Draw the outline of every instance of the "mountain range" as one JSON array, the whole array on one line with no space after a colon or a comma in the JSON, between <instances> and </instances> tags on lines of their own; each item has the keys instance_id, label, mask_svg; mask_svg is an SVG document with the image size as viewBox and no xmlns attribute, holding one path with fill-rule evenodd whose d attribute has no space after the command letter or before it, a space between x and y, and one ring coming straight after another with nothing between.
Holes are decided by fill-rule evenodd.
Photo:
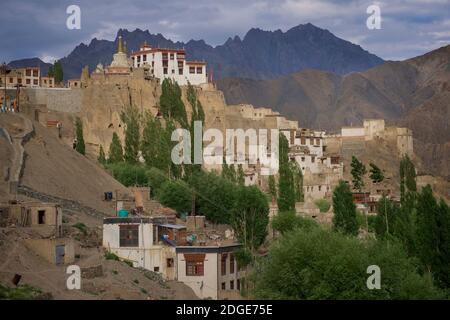
<instances>
[{"instance_id":1,"label":"mountain range","mask_svg":"<svg viewBox=\"0 0 450 320\"><path fill-rule=\"evenodd\" d=\"M256 28L250 29L242 39L237 36L228 39L224 44L214 47L208 44L203 40L191 40L187 42L175 42L159 34L152 34L148 31L119 29L115 41L93 39L88 45L83 43L79 45L67 56L61 59L63 66L65 79L78 78L83 67L87 65L92 71L98 63L109 64L117 47L119 34L127 43L128 51L136 51L144 41L155 47L166 48L186 48L187 59L202 60L208 61L208 70L212 70L214 79L220 79L226 77L236 77L256 79L269 79L310 68L337 73L341 75L356 71L361 71L383 63L382 59L366 51L359 46L335 36L329 31L308 23L291 28L284 33L280 30L272 31L266 31ZM18 66L32 59L12 61L9 65ZM41 61L40 65L48 70L48 65Z\"/></svg>"},{"instance_id":2,"label":"mountain range","mask_svg":"<svg viewBox=\"0 0 450 320\"><path fill-rule=\"evenodd\" d=\"M292 119L298 120L301 126L331 130L336 130L343 126L349 125L360 126L363 119L382 118L388 123L405 126L413 130L415 152L422 160L427 172L450 179L450 45L415 58L399 62L388 62L362 72L355 72L343 75L317 70L306 70L274 79L266 80L227 78L217 81L218 88L223 91L228 104L248 103L258 106L269 107Z\"/></svg>"}]
</instances>

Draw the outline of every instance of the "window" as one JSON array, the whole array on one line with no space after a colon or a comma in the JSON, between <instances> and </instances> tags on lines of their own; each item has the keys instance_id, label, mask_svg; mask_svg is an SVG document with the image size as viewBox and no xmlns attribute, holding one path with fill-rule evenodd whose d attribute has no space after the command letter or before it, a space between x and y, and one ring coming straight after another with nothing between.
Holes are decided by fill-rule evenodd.
<instances>
[{"instance_id":1,"label":"window","mask_svg":"<svg viewBox=\"0 0 450 320\"><path fill-rule=\"evenodd\" d=\"M310 145L313 145L314 143L314 138L310 138Z\"/></svg>"},{"instance_id":2,"label":"window","mask_svg":"<svg viewBox=\"0 0 450 320\"><path fill-rule=\"evenodd\" d=\"M179 74L182 75L183 75L183 69L181 68L179 68Z\"/></svg>"},{"instance_id":3,"label":"window","mask_svg":"<svg viewBox=\"0 0 450 320\"><path fill-rule=\"evenodd\" d=\"M144 62L147 61L147 55L143 55L143 60Z\"/></svg>"},{"instance_id":4,"label":"window","mask_svg":"<svg viewBox=\"0 0 450 320\"><path fill-rule=\"evenodd\" d=\"M162 55L162 59L165 60L169 59L168 58L168 54L167 53L163 53Z\"/></svg>"},{"instance_id":5,"label":"window","mask_svg":"<svg viewBox=\"0 0 450 320\"><path fill-rule=\"evenodd\" d=\"M170 55L170 60L174 60L174 55L172 52Z\"/></svg>"},{"instance_id":6,"label":"window","mask_svg":"<svg viewBox=\"0 0 450 320\"><path fill-rule=\"evenodd\" d=\"M30 79L26 79L26 84L31 84L31 80Z\"/></svg>"},{"instance_id":7,"label":"window","mask_svg":"<svg viewBox=\"0 0 450 320\"><path fill-rule=\"evenodd\" d=\"M20 78L18 78L18 83L21 84L22 84L22 79Z\"/></svg>"},{"instance_id":8,"label":"window","mask_svg":"<svg viewBox=\"0 0 450 320\"><path fill-rule=\"evenodd\" d=\"M305 137L301 137L301 145L305 145L306 144L306 140Z\"/></svg>"},{"instance_id":9,"label":"window","mask_svg":"<svg viewBox=\"0 0 450 320\"><path fill-rule=\"evenodd\" d=\"M154 267L154 272L159 272L159 267Z\"/></svg>"},{"instance_id":10,"label":"window","mask_svg":"<svg viewBox=\"0 0 450 320\"><path fill-rule=\"evenodd\" d=\"M226 283L224 282L221 283L221 288L222 290L226 290Z\"/></svg>"},{"instance_id":11,"label":"window","mask_svg":"<svg viewBox=\"0 0 450 320\"><path fill-rule=\"evenodd\" d=\"M315 163L315 157L311 157L311 162L314 163Z\"/></svg>"},{"instance_id":12,"label":"window","mask_svg":"<svg viewBox=\"0 0 450 320\"><path fill-rule=\"evenodd\" d=\"M45 210L39 210L38 213L38 224L45 224Z\"/></svg>"},{"instance_id":13,"label":"window","mask_svg":"<svg viewBox=\"0 0 450 320\"><path fill-rule=\"evenodd\" d=\"M240 279L237 279L236 283L237 289L238 290L240 290L241 286Z\"/></svg>"},{"instance_id":14,"label":"window","mask_svg":"<svg viewBox=\"0 0 450 320\"><path fill-rule=\"evenodd\" d=\"M9 82L12 83L13 83L13 78L9 78Z\"/></svg>"},{"instance_id":15,"label":"window","mask_svg":"<svg viewBox=\"0 0 450 320\"><path fill-rule=\"evenodd\" d=\"M189 67L189 73L191 74L195 74L195 67Z\"/></svg>"},{"instance_id":16,"label":"window","mask_svg":"<svg viewBox=\"0 0 450 320\"><path fill-rule=\"evenodd\" d=\"M38 70L33 70L33 77L38 77Z\"/></svg>"},{"instance_id":17,"label":"window","mask_svg":"<svg viewBox=\"0 0 450 320\"><path fill-rule=\"evenodd\" d=\"M141 56L137 56L137 62L140 63L141 61Z\"/></svg>"},{"instance_id":18,"label":"window","mask_svg":"<svg viewBox=\"0 0 450 320\"><path fill-rule=\"evenodd\" d=\"M26 69L26 76L31 76L31 69Z\"/></svg>"},{"instance_id":19,"label":"window","mask_svg":"<svg viewBox=\"0 0 450 320\"><path fill-rule=\"evenodd\" d=\"M204 274L204 264L205 254L184 254L184 256L186 263L186 276L203 276Z\"/></svg>"},{"instance_id":20,"label":"window","mask_svg":"<svg viewBox=\"0 0 450 320\"><path fill-rule=\"evenodd\" d=\"M172 258L167 258L167 267L169 268L174 266L174 259Z\"/></svg>"},{"instance_id":21,"label":"window","mask_svg":"<svg viewBox=\"0 0 450 320\"><path fill-rule=\"evenodd\" d=\"M301 161L304 162L305 162L305 157L301 157Z\"/></svg>"},{"instance_id":22,"label":"window","mask_svg":"<svg viewBox=\"0 0 450 320\"><path fill-rule=\"evenodd\" d=\"M138 229L139 225L120 225L119 228L120 237L119 246L122 247L137 247L138 245L139 235L139 231Z\"/></svg>"},{"instance_id":23,"label":"window","mask_svg":"<svg viewBox=\"0 0 450 320\"><path fill-rule=\"evenodd\" d=\"M233 253L231 253L230 256L230 272L232 275L235 271L235 258Z\"/></svg>"},{"instance_id":24,"label":"window","mask_svg":"<svg viewBox=\"0 0 450 320\"><path fill-rule=\"evenodd\" d=\"M316 145L320 145L320 139L318 138L316 138Z\"/></svg>"},{"instance_id":25,"label":"window","mask_svg":"<svg viewBox=\"0 0 450 320\"><path fill-rule=\"evenodd\" d=\"M186 261L186 275L189 276L203 276L204 274L204 262L197 261L199 262L191 261Z\"/></svg>"},{"instance_id":26,"label":"window","mask_svg":"<svg viewBox=\"0 0 450 320\"><path fill-rule=\"evenodd\" d=\"M203 70L203 68L201 67L197 67L197 74L202 74Z\"/></svg>"},{"instance_id":27,"label":"window","mask_svg":"<svg viewBox=\"0 0 450 320\"><path fill-rule=\"evenodd\" d=\"M168 74L168 68L164 68L163 71L164 74Z\"/></svg>"},{"instance_id":28,"label":"window","mask_svg":"<svg viewBox=\"0 0 450 320\"><path fill-rule=\"evenodd\" d=\"M225 253L221 255L221 275L226 275L226 266L227 254Z\"/></svg>"},{"instance_id":29,"label":"window","mask_svg":"<svg viewBox=\"0 0 450 320\"><path fill-rule=\"evenodd\" d=\"M38 85L38 80L36 79L34 79L33 82L34 85Z\"/></svg>"},{"instance_id":30,"label":"window","mask_svg":"<svg viewBox=\"0 0 450 320\"><path fill-rule=\"evenodd\" d=\"M175 74L175 70L173 68L172 70L172 74Z\"/></svg>"},{"instance_id":31,"label":"window","mask_svg":"<svg viewBox=\"0 0 450 320\"><path fill-rule=\"evenodd\" d=\"M322 186L320 184L318 187L319 192L320 191L321 191Z\"/></svg>"},{"instance_id":32,"label":"window","mask_svg":"<svg viewBox=\"0 0 450 320\"><path fill-rule=\"evenodd\" d=\"M234 280L231 280L230 283L230 290L234 290Z\"/></svg>"}]
</instances>

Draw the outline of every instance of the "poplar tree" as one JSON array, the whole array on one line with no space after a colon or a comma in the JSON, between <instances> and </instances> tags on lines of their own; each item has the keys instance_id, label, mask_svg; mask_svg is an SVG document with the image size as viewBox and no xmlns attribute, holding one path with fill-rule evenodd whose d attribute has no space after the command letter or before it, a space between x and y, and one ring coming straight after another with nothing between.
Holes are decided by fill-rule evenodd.
<instances>
[{"instance_id":1,"label":"poplar tree","mask_svg":"<svg viewBox=\"0 0 450 320\"><path fill-rule=\"evenodd\" d=\"M364 187L364 183L363 178L366 173L366 169L365 165L354 156L352 156L351 168L351 173L353 178L352 182L353 184L353 188L358 191L361 192L363 187Z\"/></svg>"},{"instance_id":2,"label":"poplar tree","mask_svg":"<svg viewBox=\"0 0 450 320\"><path fill-rule=\"evenodd\" d=\"M243 186L244 184L245 186L245 178L242 164L240 164L238 165L237 178L237 182L238 184Z\"/></svg>"},{"instance_id":3,"label":"poplar tree","mask_svg":"<svg viewBox=\"0 0 450 320\"><path fill-rule=\"evenodd\" d=\"M384 175L380 168L374 164L372 163L370 163L370 179L371 179L373 183L379 183L383 181L384 179Z\"/></svg>"},{"instance_id":4,"label":"poplar tree","mask_svg":"<svg viewBox=\"0 0 450 320\"><path fill-rule=\"evenodd\" d=\"M287 138L284 134L279 134L279 176L278 197L277 202L279 211L287 211L294 210L295 208L296 195L294 178L289 161L289 146Z\"/></svg>"},{"instance_id":5,"label":"poplar tree","mask_svg":"<svg viewBox=\"0 0 450 320\"><path fill-rule=\"evenodd\" d=\"M274 175L270 175L268 180L269 188L269 194L271 195L272 201L276 200L277 198L277 188L276 184L275 177Z\"/></svg>"},{"instance_id":6,"label":"poplar tree","mask_svg":"<svg viewBox=\"0 0 450 320\"><path fill-rule=\"evenodd\" d=\"M98 160L99 163L103 165L107 164L106 163L106 159L103 147L101 144L100 146Z\"/></svg>"},{"instance_id":7,"label":"poplar tree","mask_svg":"<svg viewBox=\"0 0 450 320\"><path fill-rule=\"evenodd\" d=\"M113 135L111 144L109 150L108 163L112 164L119 163L123 162L123 151L121 143L119 138L116 132L114 132Z\"/></svg>"},{"instance_id":8,"label":"poplar tree","mask_svg":"<svg viewBox=\"0 0 450 320\"><path fill-rule=\"evenodd\" d=\"M427 185L417 197L417 215L416 228L417 250L418 256L423 264L425 271L431 271L438 285L444 288L450 288L450 214L449 208L444 201L437 202L433 194L431 186Z\"/></svg>"},{"instance_id":9,"label":"poplar tree","mask_svg":"<svg viewBox=\"0 0 450 320\"><path fill-rule=\"evenodd\" d=\"M85 145L83 133L83 127L81 119L77 117L76 120L75 124L76 130L76 139L77 137L76 151L83 155L85 155Z\"/></svg>"},{"instance_id":10,"label":"poplar tree","mask_svg":"<svg viewBox=\"0 0 450 320\"><path fill-rule=\"evenodd\" d=\"M52 68L53 75L55 79L55 83L60 83L63 81L64 75L62 64L59 60L54 62L53 69Z\"/></svg>"},{"instance_id":11,"label":"poplar tree","mask_svg":"<svg viewBox=\"0 0 450 320\"><path fill-rule=\"evenodd\" d=\"M353 202L352 194L348 185L348 184L341 180L338 185L335 189L333 193L333 208L334 212L333 221L333 229L344 234L356 236L358 233L358 228L359 230L356 214L356 208Z\"/></svg>"},{"instance_id":12,"label":"poplar tree","mask_svg":"<svg viewBox=\"0 0 450 320\"><path fill-rule=\"evenodd\" d=\"M124 158L126 162L130 164L134 164L138 163L138 158L140 138L140 124L139 126L140 117L139 113L136 107L130 105L126 110L122 112L121 116L121 120L125 123L125 149Z\"/></svg>"}]
</instances>

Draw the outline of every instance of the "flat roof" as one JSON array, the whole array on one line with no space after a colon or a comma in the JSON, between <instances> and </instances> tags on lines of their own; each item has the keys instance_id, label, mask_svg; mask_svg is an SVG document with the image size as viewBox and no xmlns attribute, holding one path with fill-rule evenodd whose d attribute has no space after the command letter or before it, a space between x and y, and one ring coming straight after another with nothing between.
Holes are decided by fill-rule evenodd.
<instances>
[{"instance_id":1,"label":"flat roof","mask_svg":"<svg viewBox=\"0 0 450 320\"><path fill-rule=\"evenodd\" d=\"M161 227L164 227L174 229L186 229L186 226L182 225L172 224L159 224L157 223L155 224Z\"/></svg>"},{"instance_id":2,"label":"flat roof","mask_svg":"<svg viewBox=\"0 0 450 320\"><path fill-rule=\"evenodd\" d=\"M214 253L229 252L231 248L232 250L236 249L243 246L241 245L243 244L236 243L238 244L232 244L216 246L178 246L174 249L176 249L176 253Z\"/></svg>"}]
</instances>

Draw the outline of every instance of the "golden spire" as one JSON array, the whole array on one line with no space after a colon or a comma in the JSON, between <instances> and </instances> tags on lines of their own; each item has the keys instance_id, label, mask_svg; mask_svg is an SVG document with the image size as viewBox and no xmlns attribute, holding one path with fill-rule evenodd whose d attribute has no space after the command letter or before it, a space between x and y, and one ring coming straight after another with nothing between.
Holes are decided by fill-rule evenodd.
<instances>
[{"instance_id":1,"label":"golden spire","mask_svg":"<svg viewBox=\"0 0 450 320\"><path fill-rule=\"evenodd\" d=\"M122 36L119 36L118 45L118 53L122 53L123 52L122 47Z\"/></svg>"}]
</instances>

